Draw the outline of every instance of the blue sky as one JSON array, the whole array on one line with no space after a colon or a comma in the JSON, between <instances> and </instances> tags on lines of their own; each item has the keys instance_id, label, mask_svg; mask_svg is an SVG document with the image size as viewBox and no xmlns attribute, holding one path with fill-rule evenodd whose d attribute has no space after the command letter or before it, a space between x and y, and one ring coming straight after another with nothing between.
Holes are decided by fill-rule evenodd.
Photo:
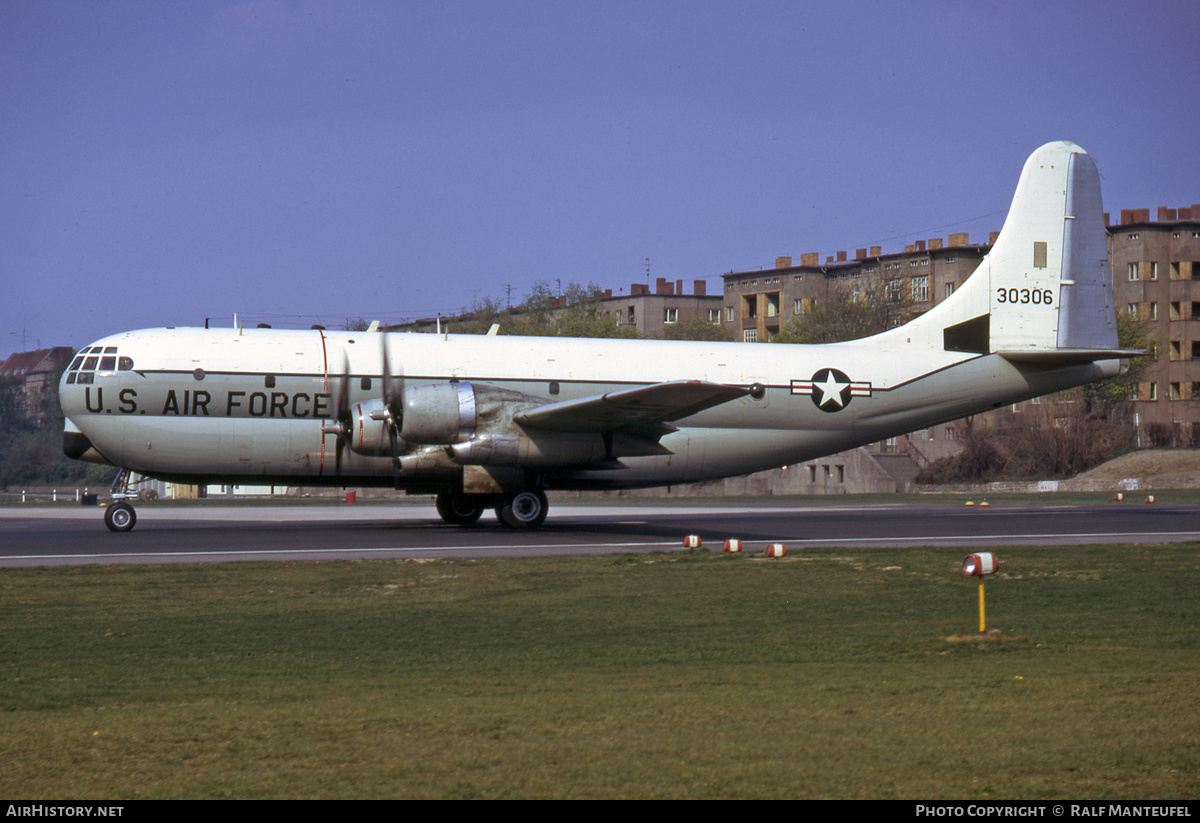
<instances>
[{"instance_id":1,"label":"blue sky","mask_svg":"<svg viewBox=\"0 0 1200 823\"><path fill-rule=\"evenodd\" d=\"M109 333L142 327L262 321L287 326L452 314L479 298L521 297L535 281L595 283L618 290L651 277L707 281L715 294L723 272L769 267L777 256L881 245L890 252L913 240L966 230L976 242L1000 226L1024 158L1045 141L1073 139L1097 158L1107 210L1200 203L1200 83L1196 70L1200 3L1150 2L667 2L663 1L397 2L390 0L236 0L207 2L6 0L0 4L0 268L0 355L39 345L82 345Z\"/></svg>"}]
</instances>

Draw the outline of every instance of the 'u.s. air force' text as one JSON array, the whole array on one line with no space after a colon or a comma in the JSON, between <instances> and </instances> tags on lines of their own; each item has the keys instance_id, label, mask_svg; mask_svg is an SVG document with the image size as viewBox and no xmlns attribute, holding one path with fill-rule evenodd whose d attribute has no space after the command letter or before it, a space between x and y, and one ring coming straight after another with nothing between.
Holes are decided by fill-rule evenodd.
<instances>
[{"instance_id":1,"label":"'u.s. air force' text","mask_svg":"<svg viewBox=\"0 0 1200 823\"><path fill-rule=\"evenodd\" d=\"M85 405L89 413L154 414L166 416L204 416L294 418L327 418L331 411L331 394L323 392L290 392L277 391L265 392L227 391L216 396L205 390L169 390L159 409L157 402L150 410L139 402L137 391L130 388L116 390L116 406L106 406L104 387L85 387Z\"/></svg>"}]
</instances>

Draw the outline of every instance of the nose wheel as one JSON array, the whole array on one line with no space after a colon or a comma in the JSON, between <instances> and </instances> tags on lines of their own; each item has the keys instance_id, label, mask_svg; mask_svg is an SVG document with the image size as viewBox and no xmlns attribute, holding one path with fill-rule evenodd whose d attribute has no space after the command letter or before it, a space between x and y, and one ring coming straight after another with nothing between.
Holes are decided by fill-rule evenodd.
<instances>
[{"instance_id":1,"label":"nose wheel","mask_svg":"<svg viewBox=\"0 0 1200 823\"><path fill-rule=\"evenodd\" d=\"M115 532L126 532L132 530L136 522L136 513L133 507L126 503L117 503L106 507L104 518L107 528Z\"/></svg>"}]
</instances>

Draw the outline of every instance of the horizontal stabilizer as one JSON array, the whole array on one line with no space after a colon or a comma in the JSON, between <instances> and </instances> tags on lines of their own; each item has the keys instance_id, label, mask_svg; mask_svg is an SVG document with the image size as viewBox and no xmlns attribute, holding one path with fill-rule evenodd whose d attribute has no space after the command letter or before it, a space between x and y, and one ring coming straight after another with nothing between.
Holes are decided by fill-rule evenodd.
<instances>
[{"instance_id":1,"label":"horizontal stabilizer","mask_svg":"<svg viewBox=\"0 0 1200 823\"><path fill-rule=\"evenodd\" d=\"M668 423L749 394L749 389L701 381L675 381L611 392L591 397L548 404L516 415L512 418L522 426L550 431L603 433L634 427Z\"/></svg>"},{"instance_id":2,"label":"horizontal stabilizer","mask_svg":"<svg viewBox=\"0 0 1200 823\"><path fill-rule=\"evenodd\" d=\"M1003 351L995 353L1011 362L1038 365L1073 365L1103 360L1128 359L1148 354L1145 350L1082 349L1060 348L1062 349Z\"/></svg>"}]
</instances>

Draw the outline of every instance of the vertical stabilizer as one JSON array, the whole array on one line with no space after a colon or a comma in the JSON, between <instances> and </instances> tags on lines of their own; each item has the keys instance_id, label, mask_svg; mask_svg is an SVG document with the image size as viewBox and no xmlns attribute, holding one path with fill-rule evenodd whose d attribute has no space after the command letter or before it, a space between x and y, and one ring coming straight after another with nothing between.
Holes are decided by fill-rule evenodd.
<instances>
[{"instance_id":1,"label":"vertical stabilizer","mask_svg":"<svg viewBox=\"0 0 1200 823\"><path fill-rule=\"evenodd\" d=\"M1097 359L1109 351L1119 357L1111 279L1098 173L1090 156L1077 145L1065 141L1043 145L1027 159L1003 227L993 247L961 288L933 309L901 327L859 342L879 346L916 345L954 352L1036 357L1072 351L1076 358Z\"/></svg>"}]
</instances>

